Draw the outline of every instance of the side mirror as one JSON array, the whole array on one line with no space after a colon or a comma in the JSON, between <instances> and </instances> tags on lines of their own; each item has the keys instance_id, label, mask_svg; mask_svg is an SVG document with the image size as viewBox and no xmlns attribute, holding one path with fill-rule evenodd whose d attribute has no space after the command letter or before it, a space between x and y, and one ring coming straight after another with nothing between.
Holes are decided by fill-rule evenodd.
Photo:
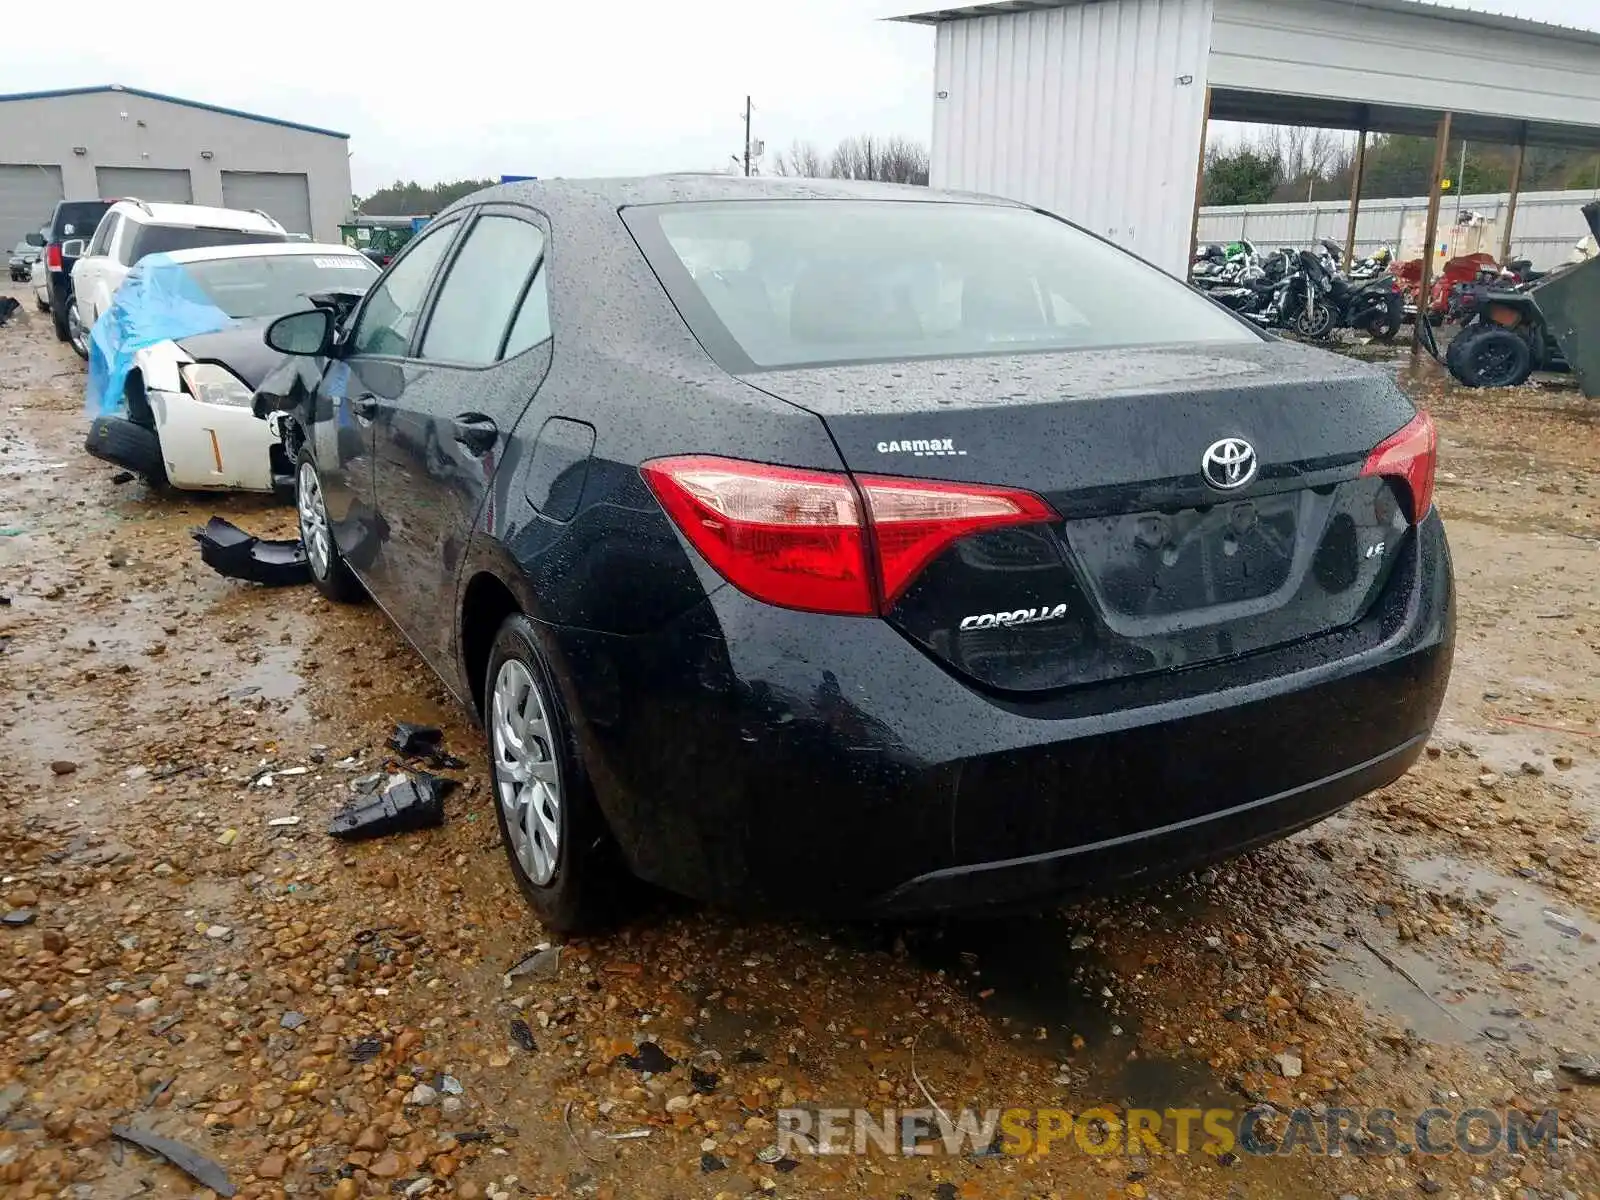
<instances>
[{"instance_id":1,"label":"side mirror","mask_svg":"<svg viewBox=\"0 0 1600 1200\"><path fill-rule=\"evenodd\" d=\"M62 242L61 251L63 257L74 258L83 256L85 249L85 239L75 238Z\"/></svg>"},{"instance_id":2,"label":"side mirror","mask_svg":"<svg viewBox=\"0 0 1600 1200\"><path fill-rule=\"evenodd\" d=\"M37 248L43 247L47 242L41 233L27 233L25 236L25 241L27 245Z\"/></svg>"},{"instance_id":3,"label":"side mirror","mask_svg":"<svg viewBox=\"0 0 1600 1200\"><path fill-rule=\"evenodd\" d=\"M333 315L325 309L315 309L282 316L274 321L266 329L264 338L266 345L280 353L303 356L326 356L332 348L334 329Z\"/></svg>"}]
</instances>

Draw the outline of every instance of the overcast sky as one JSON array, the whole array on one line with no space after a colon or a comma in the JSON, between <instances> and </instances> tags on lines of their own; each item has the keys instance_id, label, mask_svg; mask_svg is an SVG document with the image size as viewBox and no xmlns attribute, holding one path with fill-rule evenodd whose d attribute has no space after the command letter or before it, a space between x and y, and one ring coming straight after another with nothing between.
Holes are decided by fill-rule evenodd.
<instances>
[{"instance_id":1,"label":"overcast sky","mask_svg":"<svg viewBox=\"0 0 1600 1200\"><path fill-rule=\"evenodd\" d=\"M121 0L79 0L72 8L77 37L34 37L8 57L0 86L15 91L120 83L349 132L354 186L363 195L400 177L425 183L471 176L614 174L722 167L742 146L742 105L747 92L755 98L754 132L773 152L803 138L825 146L854 133L905 134L926 142L931 131L933 30L878 18L939 5L908 0L634 0L583 7L573 0L513 4L503 0L456 0L448 4L340 4L322 0L274 0L269 5L223 8L214 0L159 0L132 19ZM1600 25L1597 0L1474 0L1470 7L1573 25ZM1493 70L1493 49L1485 45L1487 69Z\"/></svg>"}]
</instances>

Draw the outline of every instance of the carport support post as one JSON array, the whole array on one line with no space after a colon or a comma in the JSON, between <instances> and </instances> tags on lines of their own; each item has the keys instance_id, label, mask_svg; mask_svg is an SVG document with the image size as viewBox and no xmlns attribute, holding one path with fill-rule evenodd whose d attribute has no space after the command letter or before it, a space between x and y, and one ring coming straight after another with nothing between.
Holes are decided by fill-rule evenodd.
<instances>
[{"instance_id":1,"label":"carport support post","mask_svg":"<svg viewBox=\"0 0 1600 1200\"><path fill-rule=\"evenodd\" d=\"M1512 252L1513 230L1525 161L1527 146L1527 122L1522 122L1517 150L1513 165L1509 188L1509 199L1505 219L1500 259L1502 265L1509 261Z\"/></svg>"},{"instance_id":2,"label":"carport support post","mask_svg":"<svg viewBox=\"0 0 1600 1200\"><path fill-rule=\"evenodd\" d=\"M1199 143L1192 227L1188 261L1185 265L1183 278L1186 283L1192 275L1195 256L1198 251L1199 228L1205 181L1206 154L1212 98L1212 91L1208 85L1205 93Z\"/></svg>"},{"instance_id":3,"label":"carport support post","mask_svg":"<svg viewBox=\"0 0 1600 1200\"><path fill-rule=\"evenodd\" d=\"M1414 324L1412 350L1413 356L1421 353L1423 346L1422 335L1423 323L1429 319L1433 276L1434 249L1438 231L1443 191L1443 183L1453 115L1447 111L1441 117L1438 126L1423 247L1423 255L1416 320Z\"/></svg>"},{"instance_id":4,"label":"carport support post","mask_svg":"<svg viewBox=\"0 0 1600 1200\"><path fill-rule=\"evenodd\" d=\"M1365 162L1368 137L1368 112L1363 106L1362 115L1362 126L1358 135L1353 166L1353 177L1350 201L1350 209L1346 244L1343 259L1343 270L1348 274L1354 261L1361 194L1364 180Z\"/></svg>"}]
</instances>

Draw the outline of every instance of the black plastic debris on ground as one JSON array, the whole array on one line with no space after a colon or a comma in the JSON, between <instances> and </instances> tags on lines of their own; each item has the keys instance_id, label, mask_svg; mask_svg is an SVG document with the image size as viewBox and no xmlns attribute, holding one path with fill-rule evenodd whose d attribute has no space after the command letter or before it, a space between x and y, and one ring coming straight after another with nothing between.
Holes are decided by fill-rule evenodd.
<instances>
[{"instance_id":1,"label":"black plastic debris on ground","mask_svg":"<svg viewBox=\"0 0 1600 1200\"><path fill-rule=\"evenodd\" d=\"M441 728L402 722L397 724L389 740L390 747L404 757L409 758L426 757L442 750L443 734Z\"/></svg>"},{"instance_id":2,"label":"black plastic debris on ground","mask_svg":"<svg viewBox=\"0 0 1600 1200\"><path fill-rule=\"evenodd\" d=\"M111 1131L113 1137L129 1143L160 1157L204 1187L224 1198L234 1197L237 1190L222 1166L208 1157L176 1141L147 1131L120 1125L113 1125Z\"/></svg>"},{"instance_id":3,"label":"black plastic debris on ground","mask_svg":"<svg viewBox=\"0 0 1600 1200\"><path fill-rule=\"evenodd\" d=\"M335 813L328 826L328 834L346 840L358 840L436 827L444 823L444 797L457 786L457 781L417 772L387 788L381 795L361 798Z\"/></svg>"},{"instance_id":4,"label":"black plastic debris on ground","mask_svg":"<svg viewBox=\"0 0 1600 1200\"><path fill-rule=\"evenodd\" d=\"M537 1048L531 1029L527 1023L520 1019L512 1019L509 1024L510 1034L514 1042L523 1050L529 1052L535 1052Z\"/></svg>"},{"instance_id":5,"label":"black plastic debris on ground","mask_svg":"<svg viewBox=\"0 0 1600 1200\"><path fill-rule=\"evenodd\" d=\"M382 1042L376 1038L362 1038L351 1044L347 1051L348 1060L353 1063L364 1063L375 1059L382 1051Z\"/></svg>"},{"instance_id":6,"label":"black plastic debris on ground","mask_svg":"<svg viewBox=\"0 0 1600 1200\"><path fill-rule=\"evenodd\" d=\"M418 759L425 760L428 766L436 770L462 770L468 765L464 760L445 751L443 747L443 731L435 727L402 722L397 724L388 742L389 747L403 758L409 760Z\"/></svg>"},{"instance_id":7,"label":"black plastic debris on ground","mask_svg":"<svg viewBox=\"0 0 1600 1200\"><path fill-rule=\"evenodd\" d=\"M702 1152L700 1163L702 1173L707 1174L727 1170L727 1163L721 1158L710 1152Z\"/></svg>"},{"instance_id":8,"label":"black plastic debris on ground","mask_svg":"<svg viewBox=\"0 0 1600 1200\"><path fill-rule=\"evenodd\" d=\"M201 557L206 564L223 576L274 587L304 584L311 580L309 563L302 543L298 540L278 540L264 539L251 535L219 517L212 517L204 528L194 530L192 535L200 547Z\"/></svg>"},{"instance_id":9,"label":"black plastic debris on ground","mask_svg":"<svg viewBox=\"0 0 1600 1200\"><path fill-rule=\"evenodd\" d=\"M720 1082L717 1074L694 1067L690 1068L690 1079L692 1090L704 1094L712 1094Z\"/></svg>"},{"instance_id":10,"label":"black plastic debris on ground","mask_svg":"<svg viewBox=\"0 0 1600 1200\"><path fill-rule=\"evenodd\" d=\"M669 1070L676 1065L676 1060L667 1055L657 1043L647 1042L639 1047L638 1053L620 1055L618 1061L631 1070L658 1074Z\"/></svg>"}]
</instances>

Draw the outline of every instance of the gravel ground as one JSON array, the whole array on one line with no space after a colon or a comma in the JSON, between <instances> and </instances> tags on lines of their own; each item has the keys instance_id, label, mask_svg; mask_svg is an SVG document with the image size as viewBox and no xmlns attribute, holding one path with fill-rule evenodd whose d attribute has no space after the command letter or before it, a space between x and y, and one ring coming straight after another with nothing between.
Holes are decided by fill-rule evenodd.
<instances>
[{"instance_id":1,"label":"gravel ground","mask_svg":"<svg viewBox=\"0 0 1600 1200\"><path fill-rule=\"evenodd\" d=\"M1443 435L1439 502L1449 524L1460 589L1459 654L1446 710L1428 755L1407 778L1290 841L1156 889L1002 923L834 926L743 919L660 898L615 937L570 942L515 979L506 973L547 940L515 894L499 847L478 734L375 608L333 608L308 587L272 592L222 580L201 564L187 532L216 511L261 534L288 534L292 511L253 498L156 495L82 453L82 367L38 314L0 329L0 942L0 1196L193 1196L196 1182L109 1134L115 1124L171 1137L219 1164L241 1196L378 1195L669 1197L1297 1197L1600 1196L1600 1089L1560 1065L1600 1050L1600 482L1600 410L1563 385L1468 395L1430 366L1392 360L1403 385L1433 408ZM1087 1154L1067 1140L1047 1156L771 1156L778 1108L928 1106L1228 1108L1559 1109L1559 1150L1438 1155ZM398 720L438 723L466 762L443 828L347 846L322 829L356 778L383 769L387 731ZM648 1075L628 1063L651 1040L677 1062Z\"/></svg>"}]
</instances>

